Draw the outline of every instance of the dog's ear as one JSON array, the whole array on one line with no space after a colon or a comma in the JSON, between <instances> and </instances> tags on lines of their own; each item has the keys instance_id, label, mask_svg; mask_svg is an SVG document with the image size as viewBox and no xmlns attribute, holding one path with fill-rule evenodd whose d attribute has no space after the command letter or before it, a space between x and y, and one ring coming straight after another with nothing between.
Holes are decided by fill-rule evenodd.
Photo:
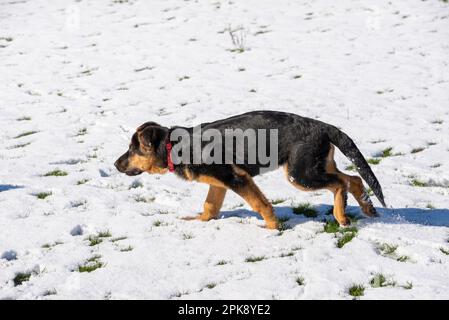
<instances>
[{"instance_id":1,"label":"dog's ear","mask_svg":"<svg viewBox=\"0 0 449 320\"><path fill-rule=\"evenodd\" d=\"M160 127L160 125L158 123L150 121L151 122L147 122L139 126L136 130L138 132L143 131L146 127L151 126L155 126Z\"/></svg>"},{"instance_id":2,"label":"dog's ear","mask_svg":"<svg viewBox=\"0 0 449 320\"><path fill-rule=\"evenodd\" d=\"M140 144L145 148L152 148L155 150L157 150L161 144L162 142L163 144L165 140L168 132L167 128L166 128L159 126L149 125L140 131L138 131L138 136Z\"/></svg>"}]
</instances>

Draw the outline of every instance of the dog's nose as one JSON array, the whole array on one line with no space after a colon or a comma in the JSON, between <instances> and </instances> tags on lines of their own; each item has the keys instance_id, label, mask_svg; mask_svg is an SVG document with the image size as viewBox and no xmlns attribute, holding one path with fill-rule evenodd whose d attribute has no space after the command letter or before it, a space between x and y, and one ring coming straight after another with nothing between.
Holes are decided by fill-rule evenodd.
<instances>
[{"instance_id":1,"label":"dog's nose","mask_svg":"<svg viewBox=\"0 0 449 320\"><path fill-rule=\"evenodd\" d=\"M118 171L123 172L125 171L123 169L120 165L120 163L118 159L114 164L114 165Z\"/></svg>"}]
</instances>

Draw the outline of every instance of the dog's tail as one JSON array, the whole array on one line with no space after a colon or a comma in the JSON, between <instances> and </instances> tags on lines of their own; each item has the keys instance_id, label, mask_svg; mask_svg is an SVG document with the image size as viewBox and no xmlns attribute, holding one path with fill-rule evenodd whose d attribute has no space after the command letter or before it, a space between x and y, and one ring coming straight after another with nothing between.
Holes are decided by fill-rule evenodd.
<instances>
[{"instance_id":1,"label":"dog's tail","mask_svg":"<svg viewBox=\"0 0 449 320\"><path fill-rule=\"evenodd\" d=\"M342 153L356 166L359 173L373 191L376 196L383 206L386 207L382 190L381 186L366 160L351 138L343 132L337 128L331 125L326 125L326 131L328 135L330 140L335 146L339 148Z\"/></svg>"}]
</instances>

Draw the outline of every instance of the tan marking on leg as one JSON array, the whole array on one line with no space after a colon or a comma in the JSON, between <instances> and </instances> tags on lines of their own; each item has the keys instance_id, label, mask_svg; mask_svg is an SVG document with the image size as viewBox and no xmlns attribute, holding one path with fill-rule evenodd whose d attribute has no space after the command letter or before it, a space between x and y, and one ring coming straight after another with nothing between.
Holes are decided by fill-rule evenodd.
<instances>
[{"instance_id":1,"label":"tan marking on leg","mask_svg":"<svg viewBox=\"0 0 449 320\"><path fill-rule=\"evenodd\" d=\"M227 189L223 188L212 185L210 185L209 191L206 200L204 204L204 211L200 216L200 220L207 221L211 219L215 219L218 215L223 203Z\"/></svg>"},{"instance_id":2,"label":"tan marking on leg","mask_svg":"<svg viewBox=\"0 0 449 320\"><path fill-rule=\"evenodd\" d=\"M189 216L181 219L189 221L194 220L208 221L217 217L222 206L226 193L227 189L211 185L210 186L209 191L203 207L203 212L196 216Z\"/></svg>"},{"instance_id":3,"label":"tan marking on leg","mask_svg":"<svg viewBox=\"0 0 449 320\"><path fill-rule=\"evenodd\" d=\"M343 180L348 187L349 192L352 194L360 206L364 214L368 216L373 217L377 216L377 213L366 191L361 178L357 176L350 176L343 173L338 173L339 177Z\"/></svg>"},{"instance_id":4,"label":"tan marking on leg","mask_svg":"<svg viewBox=\"0 0 449 320\"><path fill-rule=\"evenodd\" d=\"M244 176L248 183L244 186L235 190L234 191L242 197L251 207L254 211L260 214L263 218L266 224L266 228L271 229L277 229L279 225L278 221L274 213L274 210L271 204L257 186L254 182L250 175L243 170L239 169L240 170L235 170L236 173Z\"/></svg>"},{"instance_id":5,"label":"tan marking on leg","mask_svg":"<svg viewBox=\"0 0 449 320\"><path fill-rule=\"evenodd\" d=\"M344 198L345 188L342 186L338 186L338 185L334 187L329 187L328 189L334 193L334 203L333 214L338 223L343 226L349 225L350 223L349 219L346 217L345 210L345 202Z\"/></svg>"},{"instance_id":6,"label":"tan marking on leg","mask_svg":"<svg viewBox=\"0 0 449 320\"><path fill-rule=\"evenodd\" d=\"M326 172L331 173L335 173L339 172L337 168L335 160L334 161L335 148L332 144L330 147L330 150L326 159Z\"/></svg>"},{"instance_id":7,"label":"tan marking on leg","mask_svg":"<svg viewBox=\"0 0 449 320\"><path fill-rule=\"evenodd\" d=\"M225 184L221 181L213 177L205 175L199 175L199 176L194 178L196 181L223 188L227 188Z\"/></svg>"},{"instance_id":8,"label":"tan marking on leg","mask_svg":"<svg viewBox=\"0 0 449 320\"><path fill-rule=\"evenodd\" d=\"M363 212L367 215L373 217L378 215L370 199L366 192L361 178L357 176L351 176L344 173L340 171L337 167L334 159L334 155L335 147L331 144L331 149L328 155L326 165L326 172L331 173L337 174L340 180L344 182L346 188L354 197L359 204Z\"/></svg>"},{"instance_id":9,"label":"tan marking on leg","mask_svg":"<svg viewBox=\"0 0 449 320\"><path fill-rule=\"evenodd\" d=\"M191 181L193 180L193 176L189 169L187 168L184 169L184 174L187 179L187 180Z\"/></svg>"}]
</instances>

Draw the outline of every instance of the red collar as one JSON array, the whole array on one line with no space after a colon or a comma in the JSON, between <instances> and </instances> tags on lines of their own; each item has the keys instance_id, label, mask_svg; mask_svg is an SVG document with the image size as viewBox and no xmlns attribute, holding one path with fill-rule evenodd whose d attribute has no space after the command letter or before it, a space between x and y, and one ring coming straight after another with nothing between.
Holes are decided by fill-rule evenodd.
<instances>
[{"instance_id":1,"label":"red collar","mask_svg":"<svg viewBox=\"0 0 449 320\"><path fill-rule=\"evenodd\" d=\"M175 171L174 167L174 163L173 163L171 155L172 145L169 139L167 137L166 143L167 159L167 163L169 171L169 172L173 172Z\"/></svg>"}]
</instances>

